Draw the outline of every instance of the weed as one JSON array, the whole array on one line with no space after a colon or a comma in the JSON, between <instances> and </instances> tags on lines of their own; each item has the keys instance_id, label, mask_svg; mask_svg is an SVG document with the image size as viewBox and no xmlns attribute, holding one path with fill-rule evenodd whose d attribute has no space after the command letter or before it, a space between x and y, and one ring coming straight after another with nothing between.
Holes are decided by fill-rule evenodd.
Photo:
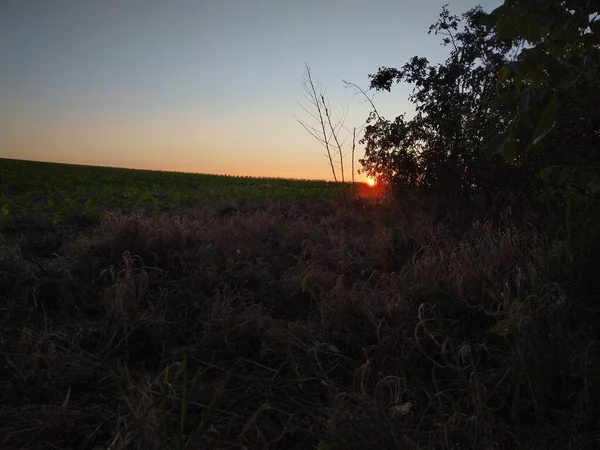
<instances>
[{"instance_id":1,"label":"weed","mask_svg":"<svg viewBox=\"0 0 600 450\"><path fill-rule=\"evenodd\" d=\"M339 205L334 199L206 202L192 208L145 213L109 212L96 225L49 226L43 214L27 228L6 228L0 250L0 448L57 448L97 449L296 448L346 449L381 448L593 448L600 438L600 354L597 304L580 294L593 292L575 284L578 255L570 250L575 243L560 243L551 218L506 210L495 218L445 208L442 200L428 203L406 197L402 205L358 200Z\"/></svg>"}]
</instances>

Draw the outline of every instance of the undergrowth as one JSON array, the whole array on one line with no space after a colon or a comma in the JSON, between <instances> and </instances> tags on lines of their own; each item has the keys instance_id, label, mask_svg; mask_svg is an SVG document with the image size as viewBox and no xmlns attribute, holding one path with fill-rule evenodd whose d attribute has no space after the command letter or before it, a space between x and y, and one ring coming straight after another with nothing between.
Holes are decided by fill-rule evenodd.
<instances>
[{"instance_id":1,"label":"undergrowth","mask_svg":"<svg viewBox=\"0 0 600 450\"><path fill-rule=\"evenodd\" d=\"M575 277L579 255L559 239L544 215L506 210L493 219L474 216L439 201L376 205L368 200L340 206L331 201L305 201L237 206L214 203L176 214L167 212L147 216L121 213L106 214L97 227L75 228L46 224L3 232L0 245L0 449L227 449L232 448L307 449L408 449L595 448L600 438L600 362L598 298L580 289L585 280Z\"/></svg>"}]
</instances>

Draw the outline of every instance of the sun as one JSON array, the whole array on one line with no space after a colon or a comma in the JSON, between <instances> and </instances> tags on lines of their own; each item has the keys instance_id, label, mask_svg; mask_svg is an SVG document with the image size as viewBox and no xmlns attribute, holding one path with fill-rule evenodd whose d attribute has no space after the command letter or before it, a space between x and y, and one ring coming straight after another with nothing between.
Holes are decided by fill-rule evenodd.
<instances>
[{"instance_id":1,"label":"sun","mask_svg":"<svg viewBox=\"0 0 600 450\"><path fill-rule=\"evenodd\" d=\"M370 187L374 187L376 183L376 180L373 178L369 178L367 179L367 183Z\"/></svg>"}]
</instances>

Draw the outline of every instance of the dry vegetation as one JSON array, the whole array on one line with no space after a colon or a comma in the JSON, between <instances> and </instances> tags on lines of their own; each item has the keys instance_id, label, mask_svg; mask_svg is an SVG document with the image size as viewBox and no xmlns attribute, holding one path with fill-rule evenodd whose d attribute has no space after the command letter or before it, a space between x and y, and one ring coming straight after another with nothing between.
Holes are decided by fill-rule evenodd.
<instances>
[{"instance_id":1,"label":"dry vegetation","mask_svg":"<svg viewBox=\"0 0 600 450\"><path fill-rule=\"evenodd\" d=\"M0 449L224 449L233 448L326 449L593 448L600 438L599 325L597 307L573 284L569 265L578 261L551 233L552 225L541 216L507 210L495 218L474 218L446 202L412 200L397 206L362 200L340 207L332 199L235 206L214 203L181 213L149 215L108 214L97 227L86 229L35 223L11 225L3 230L0 263Z\"/></svg>"}]
</instances>

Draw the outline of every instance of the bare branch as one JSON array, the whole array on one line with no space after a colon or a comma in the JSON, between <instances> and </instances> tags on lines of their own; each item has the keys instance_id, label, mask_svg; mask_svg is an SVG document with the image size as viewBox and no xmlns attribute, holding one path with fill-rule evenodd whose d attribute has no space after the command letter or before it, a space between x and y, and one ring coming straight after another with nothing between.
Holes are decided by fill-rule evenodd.
<instances>
[{"instance_id":1,"label":"bare branch","mask_svg":"<svg viewBox=\"0 0 600 450\"><path fill-rule=\"evenodd\" d=\"M341 177L342 182L346 181L345 180L343 158L343 154L342 147L340 143L336 132L331 119L330 109L327 106L325 99L323 95L321 95L321 99L325 110L325 115L326 119L333 136L334 141L337 147L337 151L340 159L339 160L340 167Z\"/></svg>"},{"instance_id":2,"label":"bare branch","mask_svg":"<svg viewBox=\"0 0 600 450\"><path fill-rule=\"evenodd\" d=\"M324 147L324 152L333 175L335 181L345 183L346 179L344 162L351 154L352 183L355 179L355 159L356 140L365 127L366 123L358 128L354 127L352 131L345 125L350 109L342 106L341 114L334 114L329 99L325 96L326 91L321 84L313 79L309 66L306 64L301 84L304 90L304 96L308 103L308 108L298 101L298 103L302 109L317 124L313 126L298 117L294 116L304 129ZM344 81L347 87L351 86L355 88L357 92L363 95L373 108L375 115L379 116L372 100L363 89L354 84ZM352 147L346 152L343 147L347 144L350 134L352 134ZM349 135L340 136L344 129ZM338 168L340 176L338 180Z\"/></svg>"},{"instance_id":3,"label":"bare branch","mask_svg":"<svg viewBox=\"0 0 600 450\"><path fill-rule=\"evenodd\" d=\"M352 182L355 183L355 155L356 135L356 127L353 128L352 150L351 162L352 166Z\"/></svg>"},{"instance_id":4,"label":"bare branch","mask_svg":"<svg viewBox=\"0 0 600 450\"><path fill-rule=\"evenodd\" d=\"M327 157L335 181L338 181L333 158L330 146L331 136L327 131L326 124L326 120L323 114L323 105L326 110L325 101L322 105L319 98L324 99L322 87L320 83L315 84L308 64L305 64L305 70L302 83L301 84L305 92L305 98L316 108L316 113L311 113L306 107L300 105L309 115L319 123L319 129L310 126L300 119L296 118L303 127L320 143L325 147Z\"/></svg>"},{"instance_id":5,"label":"bare branch","mask_svg":"<svg viewBox=\"0 0 600 450\"><path fill-rule=\"evenodd\" d=\"M349 82L345 80L342 80L346 87L351 87L353 88L361 94L371 106L371 107L373 111L376 115L378 119L382 119L376 107L373 102L371 97L368 96L366 91L356 84L354 83Z\"/></svg>"}]
</instances>

